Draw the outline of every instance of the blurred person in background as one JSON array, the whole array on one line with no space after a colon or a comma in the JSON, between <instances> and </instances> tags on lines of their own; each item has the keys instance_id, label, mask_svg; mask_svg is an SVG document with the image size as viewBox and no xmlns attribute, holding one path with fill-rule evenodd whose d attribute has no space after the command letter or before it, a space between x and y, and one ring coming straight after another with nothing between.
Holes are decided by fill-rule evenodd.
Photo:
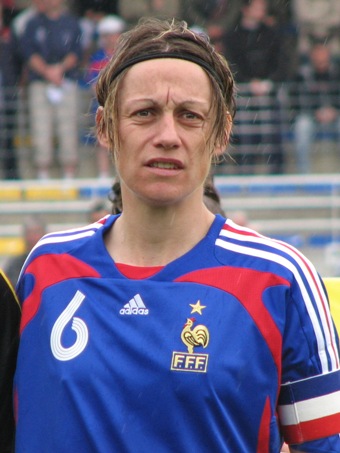
<instances>
[{"instance_id":1,"label":"blurred person in background","mask_svg":"<svg viewBox=\"0 0 340 453\"><path fill-rule=\"evenodd\" d=\"M126 22L129 28L137 24L142 17L169 18L180 18L182 13L180 0L128 0L130 1L122 0L118 0L118 13Z\"/></svg>"},{"instance_id":2,"label":"blurred person in background","mask_svg":"<svg viewBox=\"0 0 340 453\"><path fill-rule=\"evenodd\" d=\"M123 208L122 204L122 200L121 185L118 177L117 176L114 182L108 195L108 199L112 204L111 213L114 214L118 214L122 213Z\"/></svg>"},{"instance_id":3,"label":"blurred person in background","mask_svg":"<svg viewBox=\"0 0 340 453\"><path fill-rule=\"evenodd\" d=\"M291 0L292 15L298 31L298 52L301 58L303 59L309 56L314 40L322 41L328 45L333 53L340 57L340 0Z\"/></svg>"},{"instance_id":4,"label":"blurred person in background","mask_svg":"<svg viewBox=\"0 0 340 453\"><path fill-rule=\"evenodd\" d=\"M98 199L93 202L90 207L89 216L89 220L90 224L97 222L111 212L109 204L109 200L104 200Z\"/></svg>"},{"instance_id":5,"label":"blurred person in background","mask_svg":"<svg viewBox=\"0 0 340 453\"><path fill-rule=\"evenodd\" d=\"M276 27L267 23L268 17L268 0L242 0L242 6L240 20L236 27L224 36L224 52L230 64L236 80L239 84L237 101L238 111L233 138L234 149L233 154L237 163L236 171L242 173L256 173L256 167L261 161L265 163L267 173L279 174L284 172L284 159L281 138L281 121L277 82L283 79L282 57L283 38ZM285 61L285 67L289 66Z\"/></svg>"},{"instance_id":6,"label":"blurred person in background","mask_svg":"<svg viewBox=\"0 0 340 453\"><path fill-rule=\"evenodd\" d=\"M0 157L3 174L4 179L19 179L19 163L15 141L16 128L17 122L17 102L18 86L20 79L20 61L18 53L17 43L10 24L9 15L4 13L3 5L0 5Z\"/></svg>"},{"instance_id":7,"label":"blurred person in background","mask_svg":"<svg viewBox=\"0 0 340 453\"><path fill-rule=\"evenodd\" d=\"M188 22L190 26L198 26L205 30L215 47L222 53L224 53L224 35L235 30L238 26L242 10L243 2L239 0L183 0L181 3L181 18ZM277 28L282 37L282 51L288 56L285 60L285 65L292 66L285 69L289 75L292 71L295 63L296 35L296 28L292 18L291 7L292 0L275 0L273 1L268 1L267 12L265 19L266 24Z\"/></svg>"},{"instance_id":8,"label":"blurred person in background","mask_svg":"<svg viewBox=\"0 0 340 453\"><path fill-rule=\"evenodd\" d=\"M181 16L191 27L195 26L204 29L216 48L223 54L223 38L226 33L234 29L240 13L242 4L239 0L183 0L181 3Z\"/></svg>"},{"instance_id":9,"label":"blurred person in background","mask_svg":"<svg viewBox=\"0 0 340 453\"><path fill-rule=\"evenodd\" d=\"M28 7L29 7L32 1L33 0L9 0L12 4L17 12L19 12Z\"/></svg>"},{"instance_id":10,"label":"blurred person in background","mask_svg":"<svg viewBox=\"0 0 340 453\"><path fill-rule=\"evenodd\" d=\"M297 171L304 174L311 172L311 160L312 152L315 140L318 134L332 137L337 147L340 161L340 71L339 62L335 59L328 44L323 42L315 41L310 50L309 57L305 63L300 65L297 73L290 89L290 101L291 113L293 116L293 138L295 150L295 155Z\"/></svg>"},{"instance_id":11,"label":"blurred person in background","mask_svg":"<svg viewBox=\"0 0 340 453\"><path fill-rule=\"evenodd\" d=\"M219 214L226 217L225 211L223 209L221 202L221 198L219 193L214 183L213 175L209 174L206 180L204 185L203 200L206 207L214 214Z\"/></svg>"},{"instance_id":12,"label":"blurred person in background","mask_svg":"<svg viewBox=\"0 0 340 453\"><path fill-rule=\"evenodd\" d=\"M28 21L32 19L36 14L44 12L44 6L45 0L31 0L26 8L24 8L16 15L11 24L14 33L17 39L21 37L25 31Z\"/></svg>"},{"instance_id":13,"label":"blurred person in background","mask_svg":"<svg viewBox=\"0 0 340 453\"><path fill-rule=\"evenodd\" d=\"M0 60L1 79L4 89L4 93L2 98L3 102L1 106L2 112L0 123L1 130L0 137L1 148L3 149L3 161L4 175L5 179L19 179L20 172L19 158L17 154L15 139L16 139L18 122L18 109L23 107L19 102L20 90L26 86L27 76L23 55L20 43L28 22L31 19L37 14L44 11L45 0L32 0L27 7L22 7L22 9L13 9L11 19L4 22L1 37ZM27 100L24 95L23 99Z\"/></svg>"},{"instance_id":14,"label":"blurred person in background","mask_svg":"<svg viewBox=\"0 0 340 453\"><path fill-rule=\"evenodd\" d=\"M16 285L21 269L29 253L38 241L47 232L45 223L41 217L36 215L32 215L24 219L23 226L22 236L24 247L24 249L22 253L9 259L5 264L4 269L8 278L14 287Z\"/></svg>"},{"instance_id":15,"label":"blurred person in background","mask_svg":"<svg viewBox=\"0 0 340 453\"><path fill-rule=\"evenodd\" d=\"M81 29L81 37L83 52L82 68L87 66L89 56L96 50L98 37L97 32L97 26L99 21L107 15L117 15L117 5L115 0L69 0L68 3L71 11L78 16Z\"/></svg>"},{"instance_id":16,"label":"blurred person in background","mask_svg":"<svg viewBox=\"0 0 340 453\"><path fill-rule=\"evenodd\" d=\"M94 95L97 80L100 70L104 68L114 53L117 41L122 33L126 28L126 24L124 20L118 16L114 15L109 15L104 17L98 22L97 29L97 50L90 56L87 69L86 70L86 81L88 85L90 85ZM100 179L110 178L110 166L111 160L108 151L98 144L96 150L97 154L98 176ZM98 105L96 99L91 100L90 112L93 116L93 125L95 115Z\"/></svg>"},{"instance_id":17,"label":"blurred person in background","mask_svg":"<svg viewBox=\"0 0 340 453\"><path fill-rule=\"evenodd\" d=\"M87 12L92 12L93 14L100 13L103 15L109 15L113 14L116 15L118 11L117 10L117 0L68 0L68 4L71 11L75 14L79 16L83 16L87 14Z\"/></svg>"},{"instance_id":18,"label":"blurred person in background","mask_svg":"<svg viewBox=\"0 0 340 453\"><path fill-rule=\"evenodd\" d=\"M79 64L82 55L80 26L77 18L69 14L65 8L64 0L44 0L44 11L36 15L28 22L21 40L21 49L28 67L28 96L32 138L37 169L37 175L39 179L46 179L50 177L49 170L53 159L54 143L56 138L64 178L74 178L78 162L78 127L79 103L77 82L79 77Z\"/></svg>"}]
</instances>

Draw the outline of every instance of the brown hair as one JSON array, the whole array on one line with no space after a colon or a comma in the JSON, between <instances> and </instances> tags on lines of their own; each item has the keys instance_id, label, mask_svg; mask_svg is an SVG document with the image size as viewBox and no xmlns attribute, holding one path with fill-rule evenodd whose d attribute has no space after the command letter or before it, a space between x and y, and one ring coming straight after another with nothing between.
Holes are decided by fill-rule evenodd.
<instances>
[{"instance_id":1,"label":"brown hair","mask_svg":"<svg viewBox=\"0 0 340 453\"><path fill-rule=\"evenodd\" d=\"M213 129L208 141L210 145L226 147L228 143L228 122L234 117L235 113L234 80L227 62L214 48L205 34L197 33L190 30L184 21L166 21L150 18L141 20L135 28L121 35L114 56L100 74L96 87L97 97L99 105L103 107L103 113L99 119L97 126L98 134L106 133L112 151L116 151L119 147L119 140L117 126L119 117L118 106L118 95L120 82L135 59L142 62L143 58L150 59L150 54L161 55L171 54L172 59L174 54L178 54L179 58L190 59L198 64L202 62L201 66L206 72L210 80L213 90L212 107L216 113L216 120L213 124Z\"/></svg>"}]
</instances>

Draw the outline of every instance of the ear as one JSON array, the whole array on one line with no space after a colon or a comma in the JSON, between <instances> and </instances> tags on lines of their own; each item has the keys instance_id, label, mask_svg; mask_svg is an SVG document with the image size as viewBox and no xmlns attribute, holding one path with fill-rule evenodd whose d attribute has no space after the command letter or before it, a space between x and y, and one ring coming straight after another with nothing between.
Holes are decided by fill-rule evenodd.
<instances>
[{"instance_id":1,"label":"ear","mask_svg":"<svg viewBox=\"0 0 340 453\"><path fill-rule=\"evenodd\" d=\"M214 156L220 156L226 152L227 145L228 145L231 132L233 123L232 117L230 113L228 111L227 115L226 126L226 139L225 143L221 144L220 145L215 147L214 152Z\"/></svg>"},{"instance_id":2,"label":"ear","mask_svg":"<svg viewBox=\"0 0 340 453\"><path fill-rule=\"evenodd\" d=\"M109 142L107 137L104 119L104 108L100 105L97 109L95 118L97 131L97 137L99 144L103 147L107 149L109 149Z\"/></svg>"}]
</instances>

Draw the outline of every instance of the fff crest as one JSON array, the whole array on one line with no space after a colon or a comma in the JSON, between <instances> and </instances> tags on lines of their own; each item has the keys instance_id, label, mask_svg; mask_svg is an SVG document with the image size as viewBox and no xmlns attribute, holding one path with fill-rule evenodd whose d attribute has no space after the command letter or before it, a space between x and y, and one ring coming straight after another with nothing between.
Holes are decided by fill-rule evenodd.
<instances>
[{"instance_id":1,"label":"fff crest","mask_svg":"<svg viewBox=\"0 0 340 453\"><path fill-rule=\"evenodd\" d=\"M199 324L195 326L196 318L188 318L181 332L181 340L187 348L188 352L180 352L174 351L172 357L171 370L177 371L198 372L206 372L208 363L208 354L194 353L194 347L201 347L206 348L209 343L209 332L206 326Z\"/></svg>"}]
</instances>

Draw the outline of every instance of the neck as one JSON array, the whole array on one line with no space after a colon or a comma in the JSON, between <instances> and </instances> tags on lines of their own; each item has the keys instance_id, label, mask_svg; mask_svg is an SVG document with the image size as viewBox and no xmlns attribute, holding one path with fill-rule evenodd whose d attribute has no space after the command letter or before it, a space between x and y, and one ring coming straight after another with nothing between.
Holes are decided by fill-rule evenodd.
<instances>
[{"instance_id":1,"label":"neck","mask_svg":"<svg viewBox=\"0 0 340 453\"><path fill-rule=\"evenodd\" d=\"M186 253L196 245L206 234L215 218L201 201L199 206L187 208L183 207L178 208L156 209L132 210L126 209L116 222L106 238L106 246L113 259L117 262L139 266L163 266Z\"/></svg>"},{"instance_id":2,"label":"neck","mask_svg":"<svg viewBox=\"0 0 340 453\"><path fill-rule=\"evenodd\" d=\"M45 13L48 18L53 20L54 19L58 19L62 14L64 10L64 8L62 5L46 11Z\"/></svg>"}]
</instances>

